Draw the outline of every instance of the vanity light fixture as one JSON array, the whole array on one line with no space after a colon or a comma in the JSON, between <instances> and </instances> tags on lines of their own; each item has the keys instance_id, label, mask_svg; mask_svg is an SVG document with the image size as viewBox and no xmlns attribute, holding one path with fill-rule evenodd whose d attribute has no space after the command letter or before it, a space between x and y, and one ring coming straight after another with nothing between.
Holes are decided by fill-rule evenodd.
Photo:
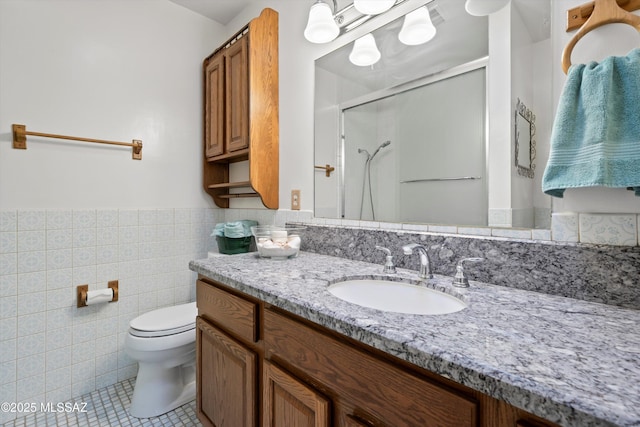
<instances>
[{"instance_id":1,"label":"vanity light fixture","mask_svg":"<svg viewBox=\"0 0 640 427\"><path fill-rule=\"evenodd\" d=\"M388 10L395 4L395 0L354 0L353 4L356 9L361 13L365 15L375 15L386 12Z\"/></svg>"},{"instance_id":2,"label":"vanity light fixture","mask_svg":"<svg viewBox=\"0 0 640 427\"><path fill-rule=\"evenodd\" d=\"M367 66L375 64L381 58L381 54L377 47L375 39L373 35L369 33L355 40L352 51L349 56L349 60L355 65L360 66Z\"/></svg>"},{"instance_id":3,"label":"vanity light fixture","mask_svg":"<svg viewBox=\"0 0 640 427\"><path fill-rule=\"evenodd\" d=\"M498 11L508 4L510 0L466 0L465 6L465 10L471 15L476 16L485 16L489 15Z\"/></svg>"},{"instance_id":4,"label":"vanity light fixture","mask_svg":"<svg viewBox=\"0 0 640 427\"><path fill-rule=\"evenodd\" d=\"M333 16L333 12L328 4L321 0L317 0L312 6L310 10L307 25L304 31L304 35L307 40L313 43L327 43L335 39L339 34L340 30Z\"/></svg>"},{"instance_id":5,"label":"vanity light fixture","mask_svg":"<svg viewBox=\"0 0 640 427\"><path fill-rule=\"evenodd\" d=\"M399 40L404 44L410 46L423 44L431 40L436 35L436 29L432 22L429 11L426 5L425 5L409 13L405 16L403 24L398 36Z\"/></svg>"}]
</instances>

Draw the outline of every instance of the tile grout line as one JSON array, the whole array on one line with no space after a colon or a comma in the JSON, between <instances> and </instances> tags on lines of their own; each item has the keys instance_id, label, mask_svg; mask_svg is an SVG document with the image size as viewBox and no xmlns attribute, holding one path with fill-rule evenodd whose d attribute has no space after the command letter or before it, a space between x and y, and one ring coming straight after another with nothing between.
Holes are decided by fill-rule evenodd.
<instances>
[{"instance_id":1,"label":"tile grout line","mask_svg":"<svg viewBox=\"0 0 640 427\"><path fill-rule=\"evenodd\" d=\"M140 419L130 416L127 411L129 406L135 383L135 378L130 378L63 403L73 406L75 404L81 406L86 403L86 412L71 411L67 412L35 412L2 424L1 427L51 427L55 426L64 427L137 427L157 426L162 427L200 427L201 423L197 419L195 411L195 400L161 416L145 419Z\"/></svg>"}]
</instances>

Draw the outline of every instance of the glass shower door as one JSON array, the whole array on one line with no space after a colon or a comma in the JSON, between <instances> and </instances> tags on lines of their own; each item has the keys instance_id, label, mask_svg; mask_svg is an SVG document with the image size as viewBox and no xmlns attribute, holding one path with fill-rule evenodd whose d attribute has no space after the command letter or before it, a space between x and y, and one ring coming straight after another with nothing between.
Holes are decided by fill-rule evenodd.
<instances>
[{"instance_id":1,"label":"glass shower door","mask_svg":"<svg viewBox=\"0 0 640 427\"><path fill-rule=\"evenodd\" d=\"M488 209L486 165L486 110L485 68L480 68L342 110L342 153L344 166L342 176L342 217L349 219L404 222L479 225L487 225Z\"/></svg>"}]
</instances>

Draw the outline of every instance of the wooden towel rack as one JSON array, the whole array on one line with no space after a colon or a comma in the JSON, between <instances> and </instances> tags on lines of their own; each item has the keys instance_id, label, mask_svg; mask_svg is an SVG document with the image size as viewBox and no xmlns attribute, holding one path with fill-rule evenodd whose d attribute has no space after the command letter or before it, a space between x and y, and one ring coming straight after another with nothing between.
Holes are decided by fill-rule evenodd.
<instances>
[{"instance_id":1,"label":"wooden towel rack","mask_svg":"<svg viewBox=\"0 0 640 427\"><path fill-rule=\"evenodd\" d=\"M640 17L630 12L640 8L640 0L596 0L593 2L584 4L575 8L568 10L567 25L567 32L579 27L578 31L565 47L562 57L562 68L566 75L571 64L571 54L573 49L579 40L589 32L603 25L614 23L622 23L630 25L640 31Z\"/></svg>"},{"instance_id":2,"label":"wooden towel rack","mask_svg":"<svg viewBox=\"0 0 640 427\"><path fill-rule=\"evenodd\" d=\"M137 160L142 160L142 140L132 140L132 143L121 142L79 137L61 135L37 132L27 131L25 125L14 124L12 125L13 135L13 149L26 149L26 135L43 137L87 142L105 144L132 147L132 159Z\"/></svg>"}]
</instances>

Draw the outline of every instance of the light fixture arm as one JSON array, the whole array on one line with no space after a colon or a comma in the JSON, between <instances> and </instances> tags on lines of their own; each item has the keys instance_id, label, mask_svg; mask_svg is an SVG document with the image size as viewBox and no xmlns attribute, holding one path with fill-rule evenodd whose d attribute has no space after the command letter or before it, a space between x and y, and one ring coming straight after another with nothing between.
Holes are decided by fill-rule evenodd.
<instances>
[{"instance_id":1,"label":"light fixture arm","mask_svg":"<svg viewBox=\"0 0 640 427\"><path fill-rule=\"evenodd\" d=\"M378 14L364 14L357 9L352 2L338 11L338 0L315 0L310 10L308 22L304 32L305 38L312 43L327 43L333 40L341 34L344 34L358 27L366 22ZM408 0L394 0L392 8ZM499 0L502 1L510 1L508 0ZM434 1L430 0L427 3Z\"/></svg>"},{"instance_id":2,"label":"light fixture arm","mask_svg":"<svg viewBox=\"0 0 640 427\"><path fill-rule=\"evenodd\" d=\"M337 12L337 6L338 8L337 1L338 0L332 0L332 2L333 8L332 8L334 16ZM315 0L314 4L321 3L327 3L327 1L323 0Z\"/></svg>"},{"instance_id":3,"label":"light fixture arm","mask_svg":"<svg viewBox=\"0 0 640 427\"><path fill-rule=\"evenodd\" d=\"M343 8L342 10L338 10L338 5L337 0L332 0L333 8L333 17L337 24L340 25L343 23L344 18L342 15L343 11L347 8ZM318 2L322 2L324 0L317 0L316 3ZM351 5L350 5L346 7L348 8L353 6Z\"/></svg>"}]
</instances>

